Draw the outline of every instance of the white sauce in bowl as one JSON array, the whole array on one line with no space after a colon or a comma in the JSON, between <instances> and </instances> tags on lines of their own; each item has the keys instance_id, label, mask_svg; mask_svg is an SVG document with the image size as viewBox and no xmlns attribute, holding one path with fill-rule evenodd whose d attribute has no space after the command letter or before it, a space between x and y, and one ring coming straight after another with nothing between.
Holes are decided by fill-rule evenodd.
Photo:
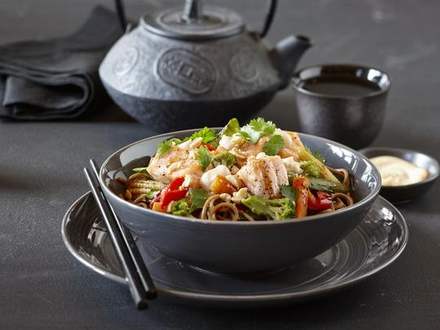
<instances>
[{"instance_id":1,"label":"white sauce in bowl","mask_svg":"<svg viewBox=\"0 0 440 330\"><path fill-rule=\"evenodd\" d=\"M412 163L397 157L391 156L378 156L369 159L376 166L380 173L382 180L383 186L401 186L405 185L414 184L425 180L428 176L427 170L422 168L418 167Z\"/></svg>"}]
</instances>

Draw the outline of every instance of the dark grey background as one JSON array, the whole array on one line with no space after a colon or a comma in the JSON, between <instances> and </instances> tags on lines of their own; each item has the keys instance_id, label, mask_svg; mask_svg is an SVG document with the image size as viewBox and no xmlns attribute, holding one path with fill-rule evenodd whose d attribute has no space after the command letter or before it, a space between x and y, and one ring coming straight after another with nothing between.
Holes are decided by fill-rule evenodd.
<instances>
[{"instance_id":1,"label":"dark grey background","mask_svg":"<svg viewBox=\"0 0 440 330\"><path fill-rule=\"evenodd\" d=\"M86 329L117 329L136 328L159 329L282 329L305 328L338 329L419 329L438 328L440 323L440 186L438 182L429 195L412 204L400 206L410 225L410 241L407 249L398 261L373 278L353 288L315 302L271 310L248 310L242 311L212 310L167 304L158 299L148 311L139 312L134 309L126 288L102 278L82 266L69 255L60 237L60 220L69 204L87 190L81 171L90 156L101 160L116 148L155 133L131 121L115 107L96 109L96 114L87 121L34 123L0 123L0 329L53 328ZM311 37L315 44L299 65L329 62L355 62L379 67L389 72L393 80L385 126L374 144L417 149L440 159L440 49L439 26L440 2L433 0L416 1L410 0L315 0L287 1L280 1L279 11L269 38L272 43L290 33L302 33ZM86 17L94 4L112 5L113 0L1 0L0 5L0 42L53 37L72 32ZM280 94L261 114L276 121L284 128L297 129L293 94L290 90ZM265 0L219 1L240 11L254 27L260 28ZM129 14L134 17L154 6L181 1L153 1L127 0Z\"/></svg>"}]
</instances>

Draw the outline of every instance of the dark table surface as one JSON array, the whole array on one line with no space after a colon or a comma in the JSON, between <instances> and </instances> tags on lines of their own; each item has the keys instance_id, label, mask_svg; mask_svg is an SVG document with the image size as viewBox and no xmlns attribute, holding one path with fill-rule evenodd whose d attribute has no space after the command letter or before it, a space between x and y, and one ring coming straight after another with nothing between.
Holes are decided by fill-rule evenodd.
<instances>
[{"instance_id":1,"label":"dark table surface","mask_svg":"<svg viewBox=\"0 0 440 330\"><path fill-rule=\"evenodd\" d=\"M68 205L88 189L80 170L91 156L101 160L115 149L138 139L154 134L151 130L134 122L114 106L96 109L96 114L86 120L70 122L20 123L0 123L0 329L55 328L78 329L121 329L136 328L159 329L277 329L310 328L339 329L423 329L440 328L440 184L436 184L429 195L413 203L399 207L406 217L410 228L410 240L407 249L395 263L372 278L350 289L314 302L269 310L217 310L175 305L157 299L148 311L139 312L134 309L127 288L103 278L80 265L65 249L60 233L61 219ZM290 33L302 33L311 37L315 44L299 65L329 62L356 62L379 67L389 72L393 81L384 128L374 144L379 145L417 149L440 158L440 74L439 1L385 0L353 1L349 0L283 1L279 11L269 39L273 42ZM60 36L74 30L86 16L96 2L111 6L111 0L1 0L0 5L0 42ZM293 94L290 90L281 93L260 114L281 124L284 128L297 129ZM231 1L225 3L241 11L252 26L259 28L265 1ZM128 13L134 17L154 6L180 1L153 1L129 0Z\"/></svg>"}]
</instances>

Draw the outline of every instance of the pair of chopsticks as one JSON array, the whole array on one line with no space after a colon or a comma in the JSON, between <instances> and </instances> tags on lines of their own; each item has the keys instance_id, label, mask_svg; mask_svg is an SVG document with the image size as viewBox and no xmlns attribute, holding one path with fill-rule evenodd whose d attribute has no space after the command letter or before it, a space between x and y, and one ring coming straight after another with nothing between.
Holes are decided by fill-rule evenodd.
<instances>
[{"instance_id":1,"label":"pair of chopsticks","mask_svg":"<svg viewBox=\"0 0 440 330\"><path fill-rule=\"evenodd\" d=\"M131 234L121 222L108 202L102 190L98 177L98 169L94 160L90 159L91 172L88 168L84 168L84 172L93 195L99 207L114 246L125 272L128 282L131 294L137 308L142 310L148 306L147 301L156 297L156 290L151 277Z\"/></svg>"}]
</instances>

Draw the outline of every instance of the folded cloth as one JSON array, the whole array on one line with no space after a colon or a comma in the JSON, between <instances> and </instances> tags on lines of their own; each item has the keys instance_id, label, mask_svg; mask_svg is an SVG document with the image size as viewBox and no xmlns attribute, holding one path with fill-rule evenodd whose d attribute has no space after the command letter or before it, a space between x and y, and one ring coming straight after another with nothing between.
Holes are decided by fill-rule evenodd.
<instances>
[{"instance_id":1,"label":"folded cloth","mask_svg":"<svg viewBox=\"0 0 440 330\"><path fill-rule=\"evenodd\" d=\"M0 117L22 120L35 120L68 119L77 117L83 113L99 98L105 97L102 88L97 71L101 61L111 46L122 34L117 15L113 12L102 7L98 6L94 10L83 26L75 33L67 37L44 41L26 41L0 46Z\"/></svg>"}]
</instances>

